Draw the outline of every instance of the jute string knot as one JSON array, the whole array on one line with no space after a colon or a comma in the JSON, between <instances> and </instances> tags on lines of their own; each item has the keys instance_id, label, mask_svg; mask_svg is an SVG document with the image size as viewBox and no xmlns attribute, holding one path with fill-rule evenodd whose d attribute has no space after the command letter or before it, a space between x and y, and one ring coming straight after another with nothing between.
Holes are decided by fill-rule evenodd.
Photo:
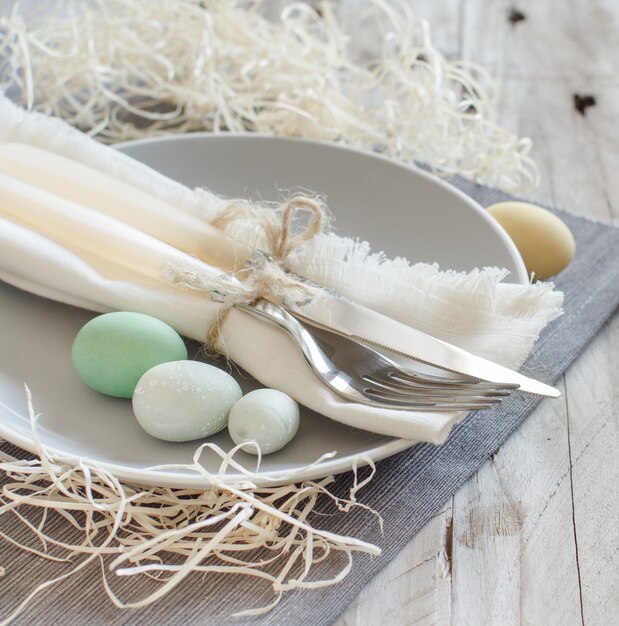
<instances>
[{"instance_id":1,"label":"jute string knot","mask_svg":"<svg viewBox=\"0 0 619 626\"><path fill-rule=\"evenodd\" d=\"M208 294L211 299L223 305L214 321L209 328L205 340L207 350L214 353L221 352L218 347L222 325L231 309L236 305L253 303L262 298L285 298L287 302L297 303L319 295L319 289L303 282L298 276L288 273L285 268L287 259L302 245L321 233L328 222L328 217L322 205L312 198L299 195L291 198L278 210L255 206L243 201L232 202L223 209L215 220L211 222L213 226L223 231L234 222L249 221L263 233L261 250L254 253L243 268L233 273L223 274L209 274L192 271L186 272L177 267L166 267L165 272L166 278L175 284ZM309 220L300 232L292 234L300 211L309 212Z\"/></svg>"},{"instance_id":2,"label":"jute string knot","mask_svg":"<svg viewBox=\"0 0 619 626\"><path fill-rule=\"evenodd\" d=\"M289 199L280 211L262 207L257 207L245 201L234 201L227 205L212 222L213 226L225 232L228 226L232 223L245 220L250 221L264 233L264 252L281 264L285 264L286 259L301 245L321 233L328 223L328 216L322 205L314 199L303 195L297 195ZM296 235L292 235L295 218L300 211L305 211L310 214L310 218L303 230Z\"/></svg>"}]
</instances>

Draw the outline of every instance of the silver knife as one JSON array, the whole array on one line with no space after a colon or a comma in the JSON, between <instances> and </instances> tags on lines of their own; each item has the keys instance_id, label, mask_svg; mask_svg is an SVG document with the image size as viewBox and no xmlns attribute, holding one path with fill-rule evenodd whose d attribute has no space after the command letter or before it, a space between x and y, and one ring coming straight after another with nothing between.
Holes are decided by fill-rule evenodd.
<instances>
[{"instance_id":1,"label":"silver knife","mask_svg":"<svg viewBox=\"0 0 619 626\"><path fill-rule=\"evenodd\" d=\"M557 389L447 343L366 307L330 293L314 303L304 306L292 306L284 303L284 307L301 320L377 348L433 366L453 372L498 383L519 384L519 390L537 395L557 398L562 394Z\"/></svg>"}]
</instances>

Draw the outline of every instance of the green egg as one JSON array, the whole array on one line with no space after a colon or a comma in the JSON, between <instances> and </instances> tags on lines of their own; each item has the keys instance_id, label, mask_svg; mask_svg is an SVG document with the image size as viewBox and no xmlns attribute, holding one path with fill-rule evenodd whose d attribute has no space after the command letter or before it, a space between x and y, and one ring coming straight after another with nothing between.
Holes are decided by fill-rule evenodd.
<instances>
[{"instance_id":1,"label":"green egg","mask_svg":"<svg viewBox=\"0 0 619 626\"><path fill-rule=\"evenodd\" d=\"M169 325L151 316L133 312L114 312L101 315L88 322L78 333L72 346L72 358L75 369L82 381L95 390L107 395L124 398L131 398L137 383L144 373L156 365L171 361L186 360L188 356L186 347L180 335Z\"/></svg>"}]
</instances>

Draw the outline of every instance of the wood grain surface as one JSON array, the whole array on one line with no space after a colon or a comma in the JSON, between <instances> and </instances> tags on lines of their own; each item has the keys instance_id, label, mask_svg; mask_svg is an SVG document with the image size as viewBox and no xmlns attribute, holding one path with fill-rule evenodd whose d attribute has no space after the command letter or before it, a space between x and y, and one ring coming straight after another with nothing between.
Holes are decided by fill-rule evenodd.
<instances>
[{"instance_id":1,"label":"wood grain surface","mask_svg":"<svg viewBox=\"0 0 619 626\"><path fill-rule=\"evenodd\" d=\"M618 460L619 368L619 316L614 317L562 380L563 402L543 404L442 510L361 595L336 626L462 624L611 625L619 618L619 465ZM492 72L501 89L497 118L501 124L533 140L542 178L541 187L531 197L605 222L619 222L619 2L615 0L520 0L516 4L502 0L407 0L416 13L429 19L435 42L445 54L479 62ZM359 1L341 1L343 12L357 11Z\"/></svg>"},{"instance_id":2,"label":"wood grain surface","mask_svg":"<svg viewBox=\"0 0 619 626\"><path fill-rule=\"evenodd\" d=\"M605 626L619 623L619 318L616 314L561 380L562 401L544 402L441 511L363 591L335 626L484 625ZM533 138L542 185L531 197L607 223L619 221L619 0L399 0L429 20L436 45L446 54L480 63L492 73L501 89L496 121L519 134ZM338 0L342 14L356 15L368 0ZM370 48L373 42L357 31L354 45Z\"/></svg>"}]
</instances>

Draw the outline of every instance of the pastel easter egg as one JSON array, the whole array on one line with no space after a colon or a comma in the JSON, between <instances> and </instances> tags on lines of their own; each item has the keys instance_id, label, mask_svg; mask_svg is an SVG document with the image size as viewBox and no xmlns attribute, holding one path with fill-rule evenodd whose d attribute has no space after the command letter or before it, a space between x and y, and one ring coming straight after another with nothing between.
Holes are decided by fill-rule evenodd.
<instances>
[{"instance_id":1,"label":"pastel easter egg","mask_svg":"<svg viewBox=\"0 0 619 626\"><path fill-rule=\"evenodd\" d=\"M237 445L254 440L258 445L262 454L268 454L281 449L293 439L299 427L299 408L297 403L285 393L272 389L258 389L247 394L234 405L230 413L228 427L230 436ZM247 446L243 449L250 453L257 453L255 446Z\"/></svg>"},{"instance_id":2,"label":"pastel easter egg","mask_svg":"<svg viewBox=\"0 0 619 626\"><path fill-rule=\"evenodd\" d=\"M204 438L214 434L225 428L228 422L228 416L232 407L242 396L241 388L232 376L219 368L197 361L177 361L157 365L143 375L136 386L133 398L133 411L142 428L153 437L168 441L180 442Z\"/></svg>"},{"instance_id":3,"label":"pastel easter egg","mask_svg":"<svg viewBox=\"0 0 619 626\"><path fill-rule=\"evenodd\" d=\"M501 225L512 238L522 257L529 274L533 273L536 279L546 279L562 271L570 262L573 258L575 253L575 243L571 232L564 222L550 211L532 204L521 202L504 202L490 206L487 210Z\"/></svg>"},{"instance_id":4,"label":"pastel easter egg","mask_svg":"<svg viewBox=\"0 0 619 626\"><path fill-rule=\"evenodd\" d=\"M72 347L72 358L75 369L82 381L95 390L107 395L124 398L131 397L138 381L144 373L157 364L187 358L187 350L183 340L175 330L165 323L151 316L133 312L114 312L101 315L88 322L77 334Z\"/></svg>"}]
</instances>

